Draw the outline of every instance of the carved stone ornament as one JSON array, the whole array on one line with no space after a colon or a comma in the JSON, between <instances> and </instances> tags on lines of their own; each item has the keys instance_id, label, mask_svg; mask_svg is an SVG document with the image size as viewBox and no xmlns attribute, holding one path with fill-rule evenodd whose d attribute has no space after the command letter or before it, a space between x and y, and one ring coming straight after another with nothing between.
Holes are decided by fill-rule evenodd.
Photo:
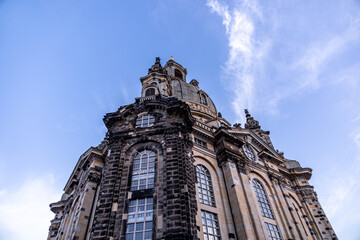
<instances>
[{"instance_id":1,"label":"carved stone ornament","mask_svg":"<svg viewBox=\"0 0 360 240\"><path fill-rule=\"evenodd\" d=\"M246 119L245 128L250 129L260 129L260 126L258 121L253 118L247 109L245 109Z\"/></svg>"},{"instance_id":2,"label":"carved stone ornament","mask_svg":"<svg viewBox=\"0 0 360 240\"><path fill-rule=\"evenodd\" d=\"M99 183L101 179L101 174L95 171L90 171L88 175L88 180L92 182Z\"/></svg>"}]
</instances>

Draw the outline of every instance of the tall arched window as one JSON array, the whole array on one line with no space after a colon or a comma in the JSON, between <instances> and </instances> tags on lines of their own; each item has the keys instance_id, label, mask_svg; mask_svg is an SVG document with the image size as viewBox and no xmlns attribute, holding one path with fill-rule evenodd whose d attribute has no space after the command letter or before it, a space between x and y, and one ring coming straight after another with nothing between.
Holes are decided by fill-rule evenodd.
<instances>
[{"instance_id":1,"label":"tall arched window","mask_svg":"<svg viewBox=\"0 0 360 240\"><path fill-rule=\"evenodd\" d=\"M199 195L200 203L206 204L211 206L215 206L214 194L213 191L211 177L209 170L202 165L197 165L196 168Z\"/></svg>"},{"instance_id":2,"label":"tall arched window","mask_svg":"<svg viewBox=\"0 0 360 240\"><path fill-rule=\"evenodd\" d=\"M146 88L145 95L146 96L151 96L155 95L155 88L148 88L147 90Z\"/></svg>"},{"instance_id":3,"label":"tall arched window","mask_svg":"<svg viewBox=\"0 0 360 240\"><path fill-rule=\"evenodd\" d=\"M204 94L200 94L200 100L201 104L206 105L207 105L207 101L205 95Z\"/></svg>"},{"instance_id":4,"label":"tall arched window","mask_svg":"<svg viewBox=\"0 0 360 240\"><path fill-rule=\"evenodd\" d=\"M257 180L253 179L252 181L253 185L256 195L260 208L261 212L263 216L269 218L274 219L273 213L272 213L270 205L264 188L261 183Z\"/></svg>"},{"instance_id":5,"label":"tall arched window","mask_svg":"<svg viewBox=\"0 0 360 240\"><path fill-rule=\"evenodd\" d=\"M134 160L133 167L132 176L131 187L131 191L153 188L154 188L154 184L155 164L155 153L149 150L143 150L137 154Z\"/></svg>"},{"instance_id":6,"label":"tall arched window","mask_svg":"<svg viewBox=\"0 0 360 240\"><path fill-rule=\"evenodd\" d=\"M155 121L155 117L150 115L145 115L141 116L141 117L137 119L136 123L136 127L138 128L142 128L149 127L153 125Z\"/></svg>"}]
</instances>

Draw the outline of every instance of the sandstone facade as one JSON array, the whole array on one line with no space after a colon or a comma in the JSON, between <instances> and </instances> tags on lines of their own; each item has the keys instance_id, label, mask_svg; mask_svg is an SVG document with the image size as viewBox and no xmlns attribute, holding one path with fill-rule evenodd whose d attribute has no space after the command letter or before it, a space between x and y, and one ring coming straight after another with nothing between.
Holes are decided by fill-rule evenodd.
<instances>
[{"instance_id":1,"label":"sandstone facade","mask_svg":"<svg viewBox=\"0 0 360 240\"><path fill-rule=\"evenodd\" d=\"M225 239L284 239L337 239L335 234L319 202L316 194L308 181L312 173L311 169L301 167L297 161L287 159L273 147L268 131L264 131L246 109L245 113L247 121L244 127L239 124L232 125L217 112L215 105L207 94L199 88L199 82L193 79L188 83L186 79L187 70L173 60L169 60L163 68L158 57L155 63L148 71L148 75L141 78L142 87L141 96L132 104L120 107L117 111L105 115L104 122L108 130L106 137L99 146L90 148L80 158L64 189L64 193L60 201L49 205L56 217L51 221L48 239L109 239L204 239L208 240Z\"/></svg>"}]
</instances>

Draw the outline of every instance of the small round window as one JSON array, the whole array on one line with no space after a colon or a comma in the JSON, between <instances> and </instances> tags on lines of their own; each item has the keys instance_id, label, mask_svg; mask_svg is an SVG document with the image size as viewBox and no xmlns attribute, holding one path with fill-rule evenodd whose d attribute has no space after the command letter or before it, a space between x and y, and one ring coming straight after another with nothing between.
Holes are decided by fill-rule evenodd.
<instances>
[{"instance_id":1,"label":"small round window","mask_svg":"<svg viewBox=\"0 0 360 240\"><path fill-rule=\"evenodd\" d=\"M244 145L243 148L244 151L247 158L248 158L252 161L256 161L256 159L255 155L253 151L249 145Z\"/></svg>"}]
</instances>

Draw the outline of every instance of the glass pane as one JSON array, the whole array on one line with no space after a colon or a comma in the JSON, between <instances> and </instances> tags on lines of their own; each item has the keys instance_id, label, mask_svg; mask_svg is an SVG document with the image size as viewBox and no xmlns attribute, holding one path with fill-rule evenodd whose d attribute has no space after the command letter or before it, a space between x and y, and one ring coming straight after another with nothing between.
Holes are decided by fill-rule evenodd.
<instances>
[{"instance_id":1,"label":"glass pane","mask_svg":"<svg viewBox=\"0 0 360 240\"><path fill-rule=\"evenodd\" d=\"M137 223L136 226L136 231L142 231L144 228L144 223Z\"/></svg>"},{"instance_id":2,"label":"glass pane","mask_svg":"<svg viewBox=\"0 0 360 240\"><path fill-rule=\"evenodd\" d=\"M145 230L151 230L152 228L152 222L146 222L145 225Z\"/></svg>"},{"instance_id":3,"label":"glass pane","mask_svg":"<svg viewBox=\"0 0 360 240\"><path fill-rule=\"evenodd\" d=\"M146 233L145 231L145 239L147 240L148 239L152 239L152 232L151 231L147 231Z\"/></svg>"},{"instance_id":4,"label":"glass pane","mask_svg":"<svg viewBox=\"0 0 360 240\"><path fill-rule=\"evenodd\" d=\"M137 222L142 221L144 221L144 214L142 213L138 213L137 216Z\"/></svg>"},{"instance_id":5,"label":"glass pane","mask_svg":"<svg viewBox=\"0 0 360 240\"><path fill-rule=\"evenodd\" d=\"M151 213L146 213L146 220L152 220L153 216L153 214Z\"/></svg>"},{"instance_id":6,"label":"glass pane","mask_svg":"<svg viewBox=\"0 0 360 240\"><path fill-rule=\"evenodd\" d=\"M130 233L126 234L126 240L133 240L134 234L133 233Z\"/></svg>"},{"instance_id":7,"label":"glass pane","mask_svg":"<svg viewBox=\"0 0 360 240\"><path fill-rule=\"evenodd\" d=\"M135 222L135 215L129 215L128 218L128 222L131 223Z\"/></svg>"},{"instance_id":8,"label":"glass pane","mask_svg":"<svg viewBox=\"0 0 360 240\"><path fill-rule=\"evenodd\" d=\"M135 240L143 240L143 232L137 232L135 235Z\"/></svg>"},{"instance_id":9,"label":"glass pane","mask_svg":"<svg viewBox=\"0 0 360 240\"><path fill-rule=\"evenodd\" d=\"M133 232L134 230L134 224L128 224L127 227L127 232Z\"/></svg>"}]
</instances>

